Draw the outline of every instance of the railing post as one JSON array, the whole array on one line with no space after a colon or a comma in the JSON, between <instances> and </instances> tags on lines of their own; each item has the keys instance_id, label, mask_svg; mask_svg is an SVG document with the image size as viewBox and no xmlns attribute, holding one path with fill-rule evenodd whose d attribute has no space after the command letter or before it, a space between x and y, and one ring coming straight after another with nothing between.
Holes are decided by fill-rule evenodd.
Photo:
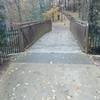
<instances>
[{"instance_id":1,"label":"railing post","mask_svg":"<svg viewBox=\"0 0 100 100\"><path fill-rule=\"evenodd\" d=\"M90 48L89 39L90 41L89 36L89 28L88 23L86 27L86 30L85 34L86 32L85 41L85 52L88 53Z\"/></svg>"},{"instance_id":2,"label":"railing post","mask_svg":"<svg viewBox=\"0 0 100 100\"><path fill-rule=\"evenodd\" d=\"M23 52L25 50L24 45L23 34L21 26L19 29L19 40L20 38L19 42L20 40L19 47L19 51Z\"/></svg>"}]
</instances>

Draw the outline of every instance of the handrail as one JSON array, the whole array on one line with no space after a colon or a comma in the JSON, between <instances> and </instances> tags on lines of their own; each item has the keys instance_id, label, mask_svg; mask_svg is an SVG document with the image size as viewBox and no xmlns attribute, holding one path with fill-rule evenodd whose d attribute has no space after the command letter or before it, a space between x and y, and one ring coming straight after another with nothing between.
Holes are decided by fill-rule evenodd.
<instances>
[{"instance_id":1,"label":"handrail","mask_svg":"<svg viewBox=\"0 0 100 100\"><path fill-rule=\"evenodd\" d=\"M29 25L33 23L37 23L39 21L30 21L32 22L27 21L29 22L19 23L11 23L11 27L19 27L25 25Z\"/></svg>"},{"instance_id":2,"label":"handrail","mask_svg":"<svg viewBox=\"0 0 100 100\"><path fill-rule=\"evenodd\" d=\"M69 14L67 14L64 10L63 14L67 17L70 17L71 20L80 24L83 24L86 25L84 24L88 25L88 22L80 20L77 19Z\"/></svg>"},{"instance_id":3,"label":"handrail","mask_svg":"<svg viewBox=\"0 0 100 100\"><path fill-rule=\"evenodd\" d=\"M50 20L43 20L45 21L42 21L38 22L40 21L35 22L25 23L27 24L23 24L19 27L24 28L35 25L47 22L48 21Z\"/></svg>"},{"instance_id":4,"label":"handrail","mask_svg":"<svg viewBox=\"0 0 100 100\"><path fill-rule=\"evenodd\" d=\"M19 24L22 25L28 25L33 23L37 23L37 21L34 21L30 22L26 22Z\"/></svg>"}]
</instances>

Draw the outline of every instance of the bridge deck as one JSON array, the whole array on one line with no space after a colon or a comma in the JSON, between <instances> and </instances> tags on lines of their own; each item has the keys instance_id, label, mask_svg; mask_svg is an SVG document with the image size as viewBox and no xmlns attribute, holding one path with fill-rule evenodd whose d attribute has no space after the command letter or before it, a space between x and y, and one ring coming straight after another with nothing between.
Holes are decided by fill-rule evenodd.
<instances>
[{"instance_id":1,"label":"bridge deck","mask_svg":"<svg viewBox=\"0 0 100 100\"><path fill-rule=\"evenodd\" d=\"M58 22L57 23L53 23L53 26L52 31L43 36L40 40L36 41L38 42L34 44L30 50L30 52L38 52L51 53L49 52L56 53L75 53L80 52L80 49L77 43L77 39L76 41L75 39L69 30L66 24L65 26L64 23Z\"/></svg>"},{"instance_id":2,"label":"bridge deck","mask_svg":"<svg viewBox=\"0 0 100 100\"><path fill-rule=\"evenodd\" d=\"M78 44L73 35L70 31L68 27L68 25L66 22L65 24L60 22L56 22L58 23L53 23L52 31L48 33L47 33L42 37L31 47L25 52L21 54L21 53L17 56L16 61L17 62L22 62L33 63L31 62L38 63L50 63L48 62L53 61L55 63L65 63L70 64L68 63L74 64L72 63L77 64L85 64L90 63L89 56L85 54L82 53ZM27 56L24 56L25 55Z\"/></svg>"}]
</instances>

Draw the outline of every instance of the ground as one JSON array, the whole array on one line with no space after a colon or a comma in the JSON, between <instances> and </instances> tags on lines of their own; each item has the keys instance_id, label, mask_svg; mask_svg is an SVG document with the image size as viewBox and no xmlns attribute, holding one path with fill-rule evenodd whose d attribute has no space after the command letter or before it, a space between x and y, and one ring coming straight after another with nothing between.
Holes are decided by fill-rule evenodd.
<instances>
[{"instance_id":1,"label":"ground","mask_svg":"<svg viewBox=\"0 0 100 100\"><path fill-rule=\"evenodd\" d=\"M23 53L18 54L12 57L10 64L9 62L9 67L7 67L5 71L4 69L3 71L0 78L0 100L100 100L100 70L98 66L93 65L91 60L91 56L86 54L81 51L79 47L77 42L70 31L66 23L62 23L58 22L60 23L54 23L52 32L50 32L45 35L39 40L30 48Z\"/></svg>"}]
</instances>

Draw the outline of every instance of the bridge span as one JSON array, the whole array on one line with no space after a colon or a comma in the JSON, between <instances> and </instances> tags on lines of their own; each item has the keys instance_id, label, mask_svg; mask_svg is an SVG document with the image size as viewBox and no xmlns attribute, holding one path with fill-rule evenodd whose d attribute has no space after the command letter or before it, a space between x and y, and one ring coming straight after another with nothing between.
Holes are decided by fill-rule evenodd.
<instances>
[{"instance_id":1,"label":"bridge span","mask_svg":"<svg viewBox=\"0 0 100 100\"><path fill-rule=\"evenodd\" d=\"M37 41L37 42L24 52L16 55L11 59L11 61L6 70L3 71L1 76L0 79L0 100L81 100L100 100L100 80L99 82L100 77L100 73L99 68L95 66L91 63L90 56L81 52L77 42L69 30L69 29L66 23L56 22L58 23L53 23L52 31L47 33Z\"/></svg>"}]
</instances>

